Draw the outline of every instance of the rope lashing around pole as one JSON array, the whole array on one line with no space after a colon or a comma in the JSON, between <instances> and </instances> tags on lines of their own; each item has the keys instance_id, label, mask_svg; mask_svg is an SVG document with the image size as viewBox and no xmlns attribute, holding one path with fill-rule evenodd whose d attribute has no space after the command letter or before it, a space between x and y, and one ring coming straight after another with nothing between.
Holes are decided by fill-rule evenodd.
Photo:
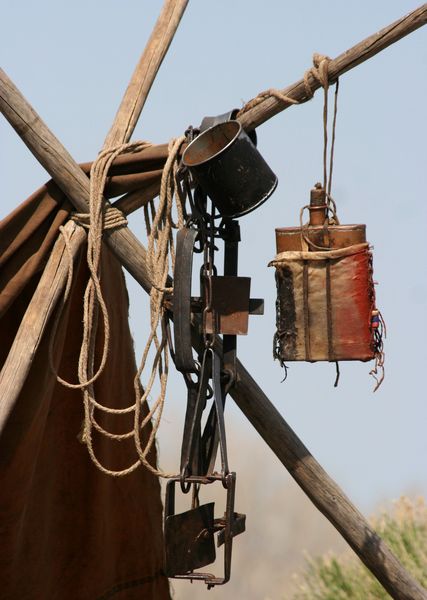
<instances>
[{"instance_id":1,"label":"rope lashing around pole","mask_svg":"<svg viewBox=\"0 0 427 600\"><path fill-rule=\"evenodd\" d=\"M90 276L84 295L83 338L78 364L78 383L67 382L57 375L58 382L71 389L81 389L83 393L84 417L80 440L87 446L90 457L97 468L106 474L117 477L126 475L137 469L141 464L157 475L168 477L176 474L165 473L150 464L147 459L160 424L166 394L169 360L163 303L164 295L173 289L166 287L170 259L174 262L172 229L184 225L183 209L180 196L176 191L175 177L177 173L179 152L185 139L184 135L169 142L169 154L162 175L159 203L156 211L151 203L152 215L145 211L148 241L148 263L152 279L152 289L150 295L150 332L134 382L135 402L125 408L108 408L95 399L94 384L105 368L110 340L110 331L108 313L102 293L100 282L100 266L102 243L102 231L126 225L126 218L116 209L105 203L103 193L111 164L120 154L140 151L151 144L144 142L125 144L101 152L93 164L91 170L89 215L74 214L72 218L79 224L88 229L88 244L87 259ZM93 428L109 439L118 441L134 437L137 458L135 462L123 470L110 470L100 463L94 452L92 438ZM134 412L134 425L132 430L123 434L114 434L101 427L95 418L95 408L107 414L124 415ZM100 309L102 314L104 326L104 341L101 361L95 372L95 343ZM141 408L146 403L158 375L160 385L159 395L145 416L141 418ZM155 353L148 382L142 392L140 378L146 366L150 350L154 347ZM71 256L68 249L69 243L64 229L60 228L70 258L68 283L63 301L63 307L69 295L73 273ZM152 429L144 448L141 443L141 430L153 420ZM176 201L177 225L173 221L174 196ZM53 366L52 352L54 333L50 345L50 362ZM59 310L54 327L55 333L60 315ZM159 325L162 331L158 335Z\"/></svg>"},{"instance_id":2,"label":"rope lashing around pole","mask_svg":"<svg viewBox=\"0 0 427 600\"><path fill-rule=\"evenodd\" d=\"M332 131L332 137L330 153L329 170L329 177L327 170L327 158L328 136L327 132L328 110L329 70L330 57L317 53L313 53L313 66L304 73L303 80L307 98L303 101L310 99L314 96L314 91L310 84L310 75L314 77L320 84L324 91L323 128L324 135L323 154L323 187L326 193L328 207L328 211L332 214L338 224L339 223L336 213L336 207L331 195L334 150L337 109L337 100L339 85L338 79L336 85ZM271 88L260 93L253 99L246 103L239 112L237 116L241 115L253 108L268 98L273 97L284 103L296 105L302 103L284 94L279 89Z\"/></svg>"},{"instance_id":3,"label":"rope lashing around pole","mask_svg":"<svg viewBox=\"0 0 427 600\"><path fill-rule=\"evenodd\" d=\"M311 75L318 80L322 87L324 88L329 86L328 65L331 60L330 57L316 53L313 53L313 66L305 72L303 78L307 99L311 99L314 95L314 91L310 85L309 76ZM271 88L259 93L257 96L246 103L239 112L237 117L258 105L268 98L273 97L282 102L288 104L292 104L296 105L302 103L284 94L279 90L275 88Z\"/></svg>"},{"instance_id":4,"label":"rope lashing around pole","mask_svg":"<svg viewBox=\"0 0 427 600\"><path fill-rule=\"evenodd\" d=\"M327 171L327 154L328 138L327 131L328 109L329 73L329 64L332 59L324 54L313 53L313 66L304 73L303 80L306 93L306 98L302 101L304 102L310 99L314 96L314 91L310 83L310 75L314 77L320 84L324 91L323 129L324 133L323 158L323 184L326 194L328 206L328 210L336 215L336 209L331 194L333 163L335 140L335 134L337 110L337 100L339 85L338 79L336 83L333 122L332 129L332 138L330 154L329 177ZM237 117L258 105L268 98L273 97L284 103L296 105L303 103L283 94L279 89L271 88L260 93L252 100L248 101L239 112Z\"/></svg>"},{"instance_id":5,"label":"rope lashing around pole","mask_svg":"<svg viewBox=\"0 0 427 600\"><path fill-rule=\"evenodd\" d=\"M111 229L116 229L120 227L126 226L128 223L126 216L117 208L115 206L107 205L104 214L103 231ZM70 216L73 221L74 221L79 225L87 229L91 228L90 227L90 218L88 213L79 213L73 212Z\"/></svg>"}]
</instances>

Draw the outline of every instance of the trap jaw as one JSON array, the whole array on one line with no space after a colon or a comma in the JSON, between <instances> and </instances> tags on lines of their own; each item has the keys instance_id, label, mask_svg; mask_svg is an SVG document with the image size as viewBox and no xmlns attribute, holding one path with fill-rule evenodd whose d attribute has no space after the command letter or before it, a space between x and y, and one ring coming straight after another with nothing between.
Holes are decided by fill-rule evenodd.
<instances>
[{"instance_id":1,"label":"trap jaw","mask_svg":"<svg viewBox=\"0 0 427 600\"><path fill-rule=\"evenodd\" d=\"M205 476L190 476L186 478L186 482L195 486L209 485L217 481L221 482L226 489L226 505L224 515L215 519L213 502L196 506L186 512L175 514L175 487L177 482L181 482L181 477L176 477L168 480L166 489L164 523L165 549L165 572L168 577L203 581L209 588L227 583L230 578L233 537L245 531L245 515L234 512L234 505L236 476L233 471L225 475L216 473ZM216 557L215 540L217 534L216 544L218 548L224 545L224 573L222 577L218 577L209 572L195 571L215 562ZM192 504L198 504L198 500Z\"/></svg>"},{"instance_id":2,"label":"trap jaw","mask_svg":"<svg viewBox=\"0 0 427 600\"><path fill-rule=\"evenodd\" d=\"M240 232L238 223L228 218L222 226L203 230L204 225L198 229L184 228L178 232L174 277L175 283L173 300L174 316L174 359L176 367L183 374L187 387L187 404L181 453L181 475L169 480L166 489L164 524L165 556L165 572L167 577L203 581L209 588L227 583L230 579L233 537L245 531L245 515L234 511L236 474L229 471L228 465L224 418L224 406L229 387L235 382L236 362L236 336L247 333L250 310L250 278L237 277L238 246ZM199 298L191 297L192 262L199 234L205 237L204 245L211 269L206 268L206 260L201 271L201 294ZM205 486L220 481L226 492L225 511L221 517L215 517L214 503L199 504L199 493ZM205 348L194 361L191 343L191 326L193 313L199 313ZM217 276L213 263L214 237L224 240L224 276ZM192 489L191 509L175 514L176 481L185 495ZM216 545L223 548L224 563L222 576L201 570L216 561ZM215 334L223 334L223 352L214 347ZM211 398L212 405L203 428L202 416ZM218 449L221 457L221 473L214 471ZM257 299L258 309L255 314L262 312L263 301Z\"/></svg>"},{"instance_id":3,"label":"trap jaw","mask_svg":"<svg viewBox=\"0 0 427 600\"><path fill-rule=\"evenodd\" d=\"M224 408L227 394L236 381L236 358L237 335L247 335L249 314L263 314L263 299L250 299L250 278L238 276L238 246L241 238L238 218L256 209L271 195L277 184L277 179L255 147L256 138L247 136L231 113L204 120L196 137L191 139L183 155L181 173L184 196L188 199L191 211L185 227L177 233L174 273L173 311L174 315L174 344L170 336L171 354L177 369L183 374L187 389L187 404L181 453L181 474L169 480L166 489L164 524L165 550L165 572L168 577L204 581L209 588L226 583L230 578L233 537L245 531L245 515L234 512L236 476L228 467L224 417ZM199 491L218 480L226 490L226 507L222 517L215 518L213 502L200 505ZM200 298L191 296L193 257L195 253L204 253L200 276ZM222 578L200 570L216 561L215 535L218 547L224 545L224 573ZM175 514L175 488L177 480L184 495L192 490L191 509ZM196 321L205 345L195 360L192 348L191 330ZM219 239L224 242L224 275L218 275L215 263L216 244ZM221 473L214 471L218 449L221 457ZM212 398L210 411L202 428L202 415ZM214 341L217 335L223 335L222 347ZM195 313L200 313L200 319L194 319Z\"/></svg>"}]
</instances>

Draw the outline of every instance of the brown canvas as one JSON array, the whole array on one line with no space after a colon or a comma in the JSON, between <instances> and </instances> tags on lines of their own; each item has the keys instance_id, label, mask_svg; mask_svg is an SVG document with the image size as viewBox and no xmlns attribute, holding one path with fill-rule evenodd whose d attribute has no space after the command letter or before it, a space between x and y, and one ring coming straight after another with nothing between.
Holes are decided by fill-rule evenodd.
<instances>
[{"instance_id":1,"label":"brown canvas","mask_svg":"<svg viewBox=\"0 0 427 600\"><path fill-rule=\"evenodd\" d=\"M70 390L57 383L48 363L48 344L52 333L50 324L46 330L13 413L0 434L0 579L2 583L1 597L7 600L99 600L108 598L161 600L170 598L168 579L162 574L163 556L160 487L157 478L142 468L123 478L113 478L98 472L78 438L83 418L81 392ZM70 207L62 193L51 182L36 193L1 224L0 229L0 360L3 364L56 237L59 225L66 221ZM105 246L102 267L102 284L110 315L112 340L106 369L96 384L97 396L105 404L119 408L132 404L135 367L133 344L128 325L128 300L122 269ZM62 314L54 345L55 362L61 376L68 380L77 381L76 371L82 331L82 298L87 276L83 250L75 276L70 302ZM95 438L95 449L104 464L111 468L124 468L135 460L135 452L131 441L120 442L100 440ZM127 431L131 423L122 416L111 419L100 419L101 425L115 432ZM97 352L101 350L103 338L101 328L98 333Z\"/></svg>"}]
</instances>

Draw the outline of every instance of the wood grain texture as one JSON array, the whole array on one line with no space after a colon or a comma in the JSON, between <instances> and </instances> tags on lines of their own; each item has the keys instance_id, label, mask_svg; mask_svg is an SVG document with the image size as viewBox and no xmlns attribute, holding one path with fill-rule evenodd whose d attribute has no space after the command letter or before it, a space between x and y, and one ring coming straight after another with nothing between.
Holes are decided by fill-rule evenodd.
<instances>
[{"instance_id":1,"label":"wood grain texture","mask_svg":"<svg viewBox=\"0 0 427 600\"><path fill-rule=\"evenodd\" d=\"M1 432L13 409L30 370L33 358L41 341L45 329L59 300L63 296L68 276L69 258L62 235L59 236L55 244L35 292L26 311L6 360L0 374L0 430ZM76 225L72 220L65 225L66 232L70 239L70 247L74 261L86 237L85 230ZM46 364L47 370L50 365Z\"/></svg>"},{"instance_id":2,"label":"wood grain texture","mask_svg":"<svg viewBox=\"0 0 427 600\"><path fill-rule=\"evenodd\" d=\"M120 210L125 214L128 215L146 205L150 201L159 195L159 182L154 182L141 189L129 193L122 197L114 203L114 206Z\"/></svg>"},{"instance_id":3,"label":"wood grain texture","mask_svg":"<svg viewBox=\"0 0 427 600\"><path fill-rule=\"evenodd\" d=\"M109 169L109 177L116 176L133 175L137 173L145 173L157 170L162 169L168 157L168 143L149 146L138 152L133 153L132 156L125 154L120 155L115 158ZM86 162L79 165L84 172L89 175L93 162Z\"/></svg>"},{"instance_id":4,"label":"wood grain texture","mask_svg":"<svg viewBox=\"0 0 427 600\"><path fill-rule=\"evenodd\" d=\"M79 212L87 212L89 203L89 180L65 148L53 134L4 72L0 68L0 110L30 150L49 173L53 179ZM105 236L105 240L122 264L147 292L151 287L150 276L145 262L146 250L136 237L126 228L109 231Z\"/></svg>"},{"instance_id":5,"label":"wood grain texture","mask_svg":"<svg viewBox=\"0 0 427 600\"><path fill-rule=\"evenodd\" d=\"M244 413L266 442L317 507L340 532L360 558L393 597L399 600L427 600L427 594L402 566L387 546L375 533L366 521L314 458L278 412L243 366L238 362L238 382L230 394ZM0 70L0 109L28 146L79 210L85 210L88 197L88 180L67 152L59 143L19 93L4 73ZM354 67L425 23L427 10L424 6L335 59L330 71L331 79ZM150 288L150 275L146 267L145 249L126 228L110 233L105 239L124 265L148 292ZM285 105L270 98L239 118L247 129L255 127L284 109ZM283 93L303 102L305 91L301 81L285 89ZM196 335L196 346L200 344L200 336Z\"/></svg>"},{"instance_id":6,"label":"wood grain texture","mask_svg":"<svg viewBox=\"0 0 427 600\"><path fill-rule=\"evenodd\" d=\"M121 143L125 143L129 141L133 132L155 78L177 29L189 0L166 0L146 47L136 67L119 108L112 126L104 142L104 148L111 147Z\"/></svg>"},{"instance_id":7,"label":"wood grain texture","mask_svg":"<svg viewBox=\"0 0 427 600\"><path fill-rule=\"evenodd\" d=\"M332 478L326 472L288 424L241 362L237 359L237 372L236 383L229 392L234 401L283 465L320 512L324 515L343 537L365 565L395 600L427 600L427 593L398 560L385 542L377 534ZM197 352L203 351L203 341L201 335L200 317L195 315L192 331L192 343ZM214 348L220 353L222 352L222 341L216 336Z\"/></svg>"},{"instance_id":8,"label":"wood grain texture","mask_svg":"<svg viewBox=\"0 0 427 600\"><path fill-rule=\"evenodd\" d=\"M68 272L68 255L65 251L63 238L59 236L41 279L22 322L7 359L0 374L1 401L0 406L0 432L9 417L31 367L33 358L54 308L65 289ZM2 112L26 144L79 211L87 212L89 200L89 165L78 166L5 74L1 71L0 75ZM109 133L104 143L104 147L129 140L159 68L178 26L188 0L166 0L158 20L145 50L138 64ZM127 261L125 256L132 256L135 250L140 259L130 264L130 270L146 291L150 289L150 278L145 263L145 249L131 232L126 229L110 232L104 237L124 265ZM71 221L65 227L70 236L72 253L75 258L86 237L84 230ZM163 161L167 157L167 145L147 148L142 160ZM143 197L145 202L157 195L162 171L157 170L150 176L147 192ZM123 201L123 210L130 212L141 205L141 195L129 194ZM115 167L120 168L120 156Z\"/></svg>"},{"instance_id":9,"label":"wood grain texture","mask_svg":"<svg viewBox=\"0 0 427 600\"><path fill-rule=\"evenodd\" d=\"M333 83L340 76L377 54L391 45L427 23L427 4L424 4L407 15L357 44L334 59L329 64L329 82ZM292 105L271 97L266 99L246 112L238 114L237 118L245 129L250 131L285 109ZM307 95L303 79L296 82L281 90L282 94L291 98L299 103L305 102L311 99ZM313 92L320 88L320 84L311 74L308 80Z\"/></svg>"},{"instance_id":10,"label":"wood grain texture","mask_svg":"<svg viewBox=\"0 0 427 600\"><path fill-rule=\"evenodd\" d=\"M387 545L375 532L363 516L311 454L240 362L237 363L238 381L236 386L231 389L230 393L236 403L248 419L313 503L340 533L362 561L395 600L426 600L427 593L406 570Z\"/></svg>"}]
</instances>

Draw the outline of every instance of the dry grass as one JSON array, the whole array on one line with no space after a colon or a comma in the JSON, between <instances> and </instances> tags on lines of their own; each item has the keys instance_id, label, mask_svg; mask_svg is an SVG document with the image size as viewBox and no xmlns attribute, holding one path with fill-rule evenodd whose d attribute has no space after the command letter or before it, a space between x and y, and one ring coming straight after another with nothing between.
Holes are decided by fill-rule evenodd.
<instances>
[{"instance_id":1,"label":"dry grass","mask_svg":"<svg viewBox=\"0 0 427 600\"><path fill-rule=\"evenodd\" d=\"M354 554L346 552L339 556L331 554L313 559L308 559L305 571L298 575L298 591L292 596L292 600L367 600L381 600L391 598L388 594L357 558ZM391 512L384 512L378 517L373 520L372 524L381 537L386 541L408 571L419 581L422 586L427 588L427 505L422 497L413 502L406 497L402 497L394 506Z\"/></svg>"}]
</instances>

